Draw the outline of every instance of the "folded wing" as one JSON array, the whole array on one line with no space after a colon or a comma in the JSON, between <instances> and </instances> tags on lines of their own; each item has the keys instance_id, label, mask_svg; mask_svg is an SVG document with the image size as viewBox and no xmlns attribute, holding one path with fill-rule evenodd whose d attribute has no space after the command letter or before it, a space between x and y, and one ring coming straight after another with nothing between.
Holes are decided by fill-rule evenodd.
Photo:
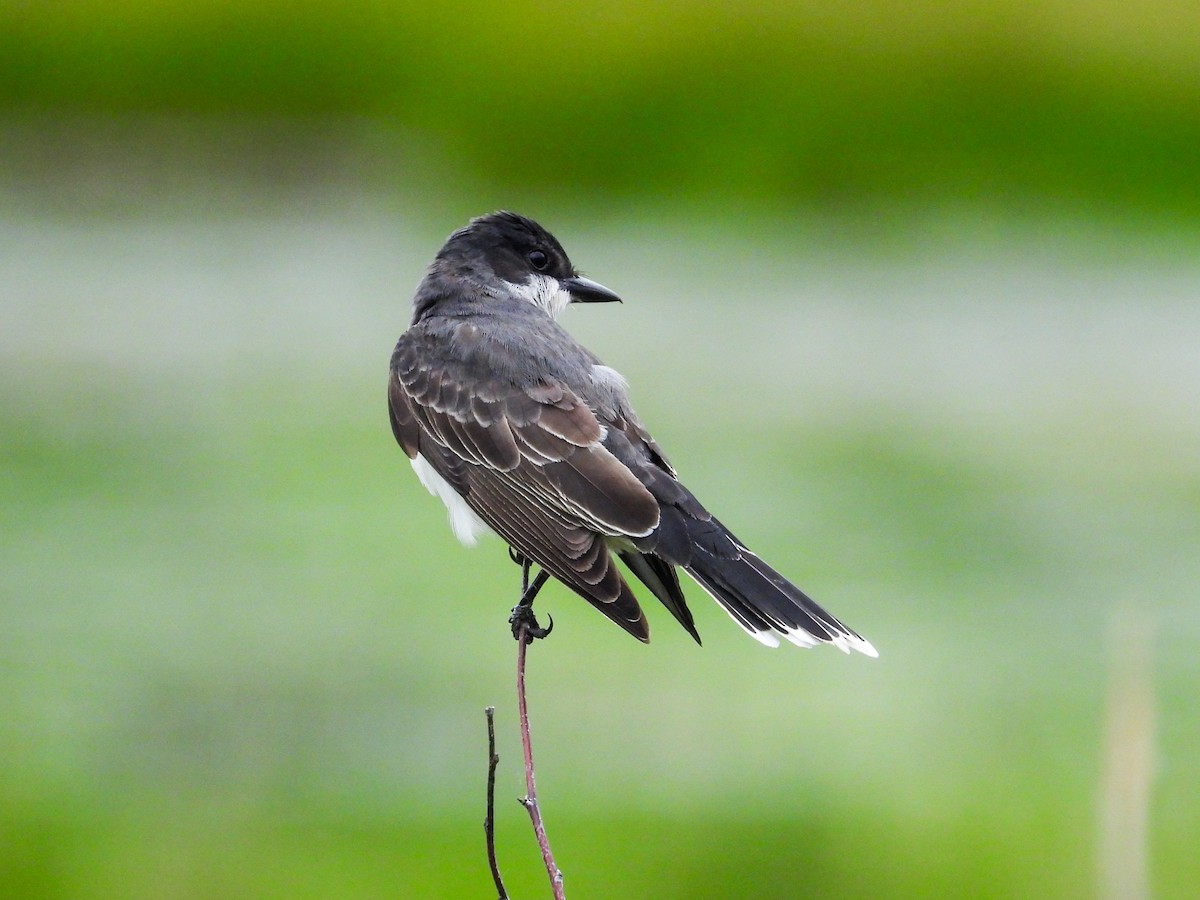
<instances>
[{"instance_id":1,"label":"folded wing","mask_svg":"<svg viewBox=\"0 0 1200 900\"><path fill-rule=\"evenodd\" d=\"M451 337L461 345L454 361L440 363L430 338L411 330L402 337L393 355L388 397L393 433L410 458L420 455L461 495L473 511L516 550L555 576L640 640L648 640L648 625L638 602L611 558L606 539L648 536L658 524L658 503L637 477L602 445L606 430L590 409L565 385L552 379L523 380L469 371L471 325L462 323Z\"/></svg>"}]
</instances>

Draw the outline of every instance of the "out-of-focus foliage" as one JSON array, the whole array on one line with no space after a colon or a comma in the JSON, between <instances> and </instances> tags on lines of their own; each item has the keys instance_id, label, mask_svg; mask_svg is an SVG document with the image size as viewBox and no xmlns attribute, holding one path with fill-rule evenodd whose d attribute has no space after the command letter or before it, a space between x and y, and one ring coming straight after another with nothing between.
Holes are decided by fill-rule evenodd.
<instances>
[{"instance_id":1,"label":"out-of-focus foliage","mask_svg":"<svg viewBox=\"0 0 1200 900\"><path fill-rule=\"evenodd\" d=\"M219 114L245 116L364 117L390 124L494 185L626 196L692 196L738 204L750 201L853 208L883 200L1049 205L1131 217L1200 216L1200 6L1177 3L1054 2L866 3L606 2L595 3L455 2L427 3L197 0L193 3L79 0L67 3L6 3L0 12L0 112L27 114Z\"/></svg>"},{"instance_id":2,"label":"out-of-focus foliage","mask_svg":"<svg viewBox=\"0 0 1200 900\"><path fill-rule=\"evenodd\" d=\"M630 379L638 408L695 492L746 541L879 646L880 659L756 645L701 592L687 587L705 645L699 648L649 596L653 643L637 643L565 589L551 585L537 601L558 625L531 653L530 686L542 802L572 898L1089 897L1098 883L1101 801L1125 801L1103 777L1110 751L1148 741L1154 793L1117 820L1119 844L1149 851L1157 897L1198 896L1197 641L1200 637L1200 432L1195 407L1200 326L1196 268L1053 260L1028 245L986 258L962 244L926 260L805 252L794 231L767 242L722 223L715 239L681 240L684 224L665 221L649 237L624 220L550 223L580 263L622 291L626 304L570 310L564 323ZM500 854L514 897L548 895L525 813L513 695L514 645L504 625L518 574L495 539L467 552L450 535L443 507L419 486L387 428L382 389L390 346L407 321L410 286L441 239L397 215L317 213L300 203L296 214L101 218L23 213L0 217L5 326L0 333L0 889L3 897L480 897L490 890L480 833L486 760L483 705L498 705ZM1128 606L1150 627L1148 727L1106 739L1110 672L1132 634L1109 632L1114 609ZM1130 815L1151 822L1145 841L1129 836Z\"/></svg>"},{"instance_id":3,"label":"out-of-focus foliage","mask_svg":"<svg viewBox=\"0 0 1200 900\"><path fill-rule=\"evenodd\" d=\"M699 648L647 597L654 643L643 647L558 585L537 601L559 625L532 653L530 680L542 802L572 898L1002 897L1200 896L1199 797L1200 547L1200 276L1191 251L1200 221L1200 5L1052 0L1046 3L418 2L278 0L0 0L0 897L478 897L490 892L482 843L486 703L498 705L500 855L513 896L545 896L546 885L523 809L507 618L517 575L497 540L467 552L450 537L444 510L413 478L387 427L382 380L414 286L445 233L501 204L544 220L582 266L628 302L569 312L564 324L631 380L636 405L692 489L749 544L875 643L881 659L758 647L698 590L687 588L705 644Z\"/></svg>"}]
</instances>

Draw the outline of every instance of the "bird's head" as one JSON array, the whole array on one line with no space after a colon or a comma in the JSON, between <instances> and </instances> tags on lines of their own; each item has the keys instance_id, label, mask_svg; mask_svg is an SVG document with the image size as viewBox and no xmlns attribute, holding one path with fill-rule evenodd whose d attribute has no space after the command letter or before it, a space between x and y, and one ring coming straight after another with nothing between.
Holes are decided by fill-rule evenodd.
<instances>
[{"instance_id":1,"label":"bird's head","mask_svg":"<svg viewBox=\"0 0 1200 900\"><path fill-rule=\"evenodd\" d=\"M451 266L459 264L499 281L491 286L526 300L555 317L569 304L575 302L619 302L620 298L608 288L579 274L556 238L536 222L511 212L500 211L477 218L451 236L438 254L438 260Z\"/></svg>"}]
</instances>

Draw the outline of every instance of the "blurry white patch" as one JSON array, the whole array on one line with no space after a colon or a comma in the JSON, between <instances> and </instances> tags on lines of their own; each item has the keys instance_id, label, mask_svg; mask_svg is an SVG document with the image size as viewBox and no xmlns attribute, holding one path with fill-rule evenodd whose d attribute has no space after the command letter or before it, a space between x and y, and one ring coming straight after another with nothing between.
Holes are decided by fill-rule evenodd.
<instances>
[{"instance_id":1,"label":"blurry white patch","mask_svg":"<svg viewBox=\"0 0 1200 900\"><path fill-rule=\"evenodd\" d=\"M515 295L541 308L554 318L573 301L569 292L562 288L559 281L551 276L536 274L532 274L524 284L506 283Z\"/></svg>"},{"instance_id":2,"label":"blurry white patch","mask_svg":"<svg viewBox=\"0 0 1200 900\"><path fill-rule=\"evenodd\" d=\"M480 519L448 482L447 483L422 456L418 455L410 461L418 478L430 493L440 498L449 511L451 528L460 542L467 546L474 546L481 535L492 533L490 527Z\"/></svg>"},{"instance_id":3,"label":"blurry white patch","mask_svg":"<svg viewBox=\"0 0 1200 900\"><path fill-rule=\"evenodd\" d=\"M605 365L598 364L593 366L593 373L598 382L617 389L623 392L628 390L628 382L621 374L614 369Z\"/></svg>"}]
</instances>

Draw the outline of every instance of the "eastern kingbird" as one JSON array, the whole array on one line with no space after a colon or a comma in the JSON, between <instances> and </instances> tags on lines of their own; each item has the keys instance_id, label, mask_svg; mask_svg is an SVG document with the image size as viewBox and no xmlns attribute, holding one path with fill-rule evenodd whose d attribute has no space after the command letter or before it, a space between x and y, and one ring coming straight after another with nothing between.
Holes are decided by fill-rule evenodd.
<instances>
[{"instance_id":1,"label":"eastern kingbird","mask_svg":"<svg viewBox=\"0 0 1200 900\"><path fill-rule=\"evenodd\" d=\"M649 626L638 602L613 560L615 554L699 643L700 639L674 567L682 567L749 635L772 647L782 638L805 648L823 642L876 657L871 644L832 616L743 545L688 490L629 404L626 381L565 331L555 319L571 302L619 302L617 294L578 273L558 241L537 223L508 211L479 217L447 239L416 291L412 323L400 338L391 357L388 398L392 430L424 486L447 505L454 534L467 546L489 530L503 538L528 577L530 562L540 567L539 578L522 599L525 607L550 573L642 642L649 642Z\"/></svg>"}]
</instances>

